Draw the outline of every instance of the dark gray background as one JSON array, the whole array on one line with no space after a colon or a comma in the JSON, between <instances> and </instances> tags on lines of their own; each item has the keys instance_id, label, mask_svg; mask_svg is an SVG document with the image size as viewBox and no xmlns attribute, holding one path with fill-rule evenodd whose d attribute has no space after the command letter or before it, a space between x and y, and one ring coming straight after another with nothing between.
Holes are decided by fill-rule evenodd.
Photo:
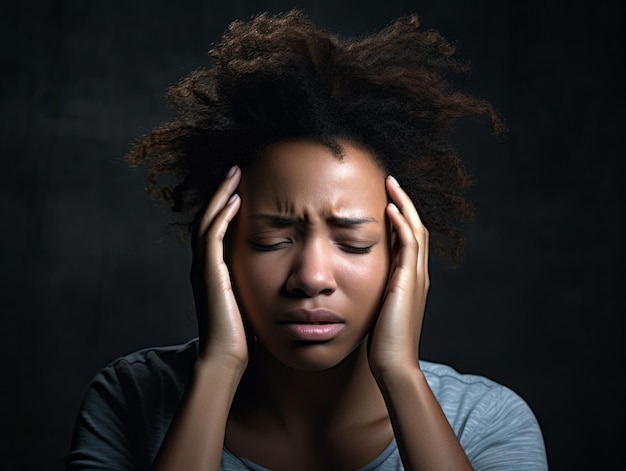
<instances>
[{"instance_id":1,"label":"dark gray background","mask_svg":"<svg viewBox=\"0 0 626 471\"><path fill-rule=\"evenodd\" d=\"M621 138L625 124L621 69L624 57L621 15L607 2L449 0L357 2L273 1L46 1L18 2L0 9L1 96L1 277L2 413L1 468L21 470L60 469L82 394L96 371L117 356L147 346L183 341L195 334L187 276L189 251L162 232L168 213L147 200L143 192L144 171L130 171L119 160L133 139L171 115L162 97L166 88L192 69L208 64L205 53L231 21L267 9L274 12L300 6L322 26L351 35L373 32L397 16L418 12L425 28L436 28L459 46L459 55L472 61L473 74L457 83L493 101L505 118L510 131L504 139L493 139L483 122L460 122L455 139L478 183L473 193L481 213L470 230L465 263L453 272L436 262L422 348L424 358L450 363L462 371L484 374L515 389L531 404L543 428L552 470L599 469L626 464L623 451L623 333L617 294L623 293L620 198L623 194Z\"/></svg>"}]
</instances>

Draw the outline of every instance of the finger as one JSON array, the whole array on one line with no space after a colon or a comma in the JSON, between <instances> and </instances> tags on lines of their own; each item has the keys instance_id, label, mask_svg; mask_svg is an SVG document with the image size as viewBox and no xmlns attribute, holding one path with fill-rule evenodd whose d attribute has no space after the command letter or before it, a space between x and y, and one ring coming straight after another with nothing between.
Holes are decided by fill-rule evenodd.
<instances>
[{"instance_id":1,"label":"finger","mask_svg":"<svg viewBox=\"0 0 626 471\"><path fill-rule=\"evenodd\" d=\"M221 183L209 202L203 214L197 229L197 240L199 244L205 239L205 235L219 211L223 209L227 204L233 193L239 184L241 177L241 171L238 166L233 166L228 172L226 177Z\"/></svg>"},{"instance_id":2,"label":"finger","mask_svg":"<svg viewBox=\"0 0 626 471\"><path fill-rule=\"evenodd\" d=\"M418 255L419 248L418 243L411 226L408 220L394 203L389 203L386 209L386 213L388 218L396 232L396 242L398 250L395 271L406 271L410 274L414 273Z\"/></svg>"},{"instance_id":3,"label":"finger","mask_svg":"<svg viewBox=\"0 0 626 471\"><path fill-rule=\"evenodd\" d=\"M240 208L241 202L239 195L233 194L226 203L226 204L217 214L211 223L204 237L205 249L205 255L209 263L214 262L223 262L224 258L224 246L223 241L230 223Z\"/></svg>"},{"instance_id":4,"label":"finger","mask_svg":"<svg viewBox=\"0 0 626 471\"><path fill-rule=\"evenodd\" d=\"M424 273L424 279L427 285L429 284L428 268L429 252L429 232L422 222L418 212L409 196L401 187L397 181L393 176L388 176L386 182L387 192L402 214L407 220L410 225L418 245L419 250L416 265L418 272Z\"/></svg>"},{"instance_id":5,"label":"finger","mask_svg":"<svg viewBox=\"0 0 626 471\"><path fill-rule=\"evenodd\" d=\"M395 178L391 175L387 177L386 186L388 194L401 212L408 220L415 233L417 238L425 238L426 241L429 233L421 220L413 202L405 191L401 187Z\"/></svg>"},{"instance_id":6,"label":"finger","mask_svg":"<svg viewBox=\"0 0 626 471\"><path fill-rule=\"evenodd\" d=\"M227 203L240 181L241 177L241 170L236 165L229 170L225 179L221 183L208 204L202 217L199 227L199 233L202 234L206 231L217 214Z\"/></svg>"}]
</instances>

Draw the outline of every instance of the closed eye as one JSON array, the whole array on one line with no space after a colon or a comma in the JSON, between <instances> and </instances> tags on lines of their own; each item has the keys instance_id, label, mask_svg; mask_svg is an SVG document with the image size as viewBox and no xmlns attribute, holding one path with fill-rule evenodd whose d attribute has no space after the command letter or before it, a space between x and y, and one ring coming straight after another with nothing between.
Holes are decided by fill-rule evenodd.
<instances>
[{"instance_id":1,"label":"closed eye","mask_svg":"<svg viewBox=\"0 0 626 471\"><path fill-rule=\"evenodd\" d=\"M373 244L369 246L362 247L343 244L340 244L341 249L346 252L348 253L355 254L365 254L370 253L372 249L375 244Z\"/></svg>"},{"instance_id":2,"label":"closed eye","mask_svg":"<svg viewBox=\"0 0 626 471\"><path fill-rule=\"evenodd\" d=\"M251 242L251 244L254 250L265 252L276 250L278 250L285 247L289 244L289 241L282 241L277 243L271 244L261 244L253 242Z\"/></svg>"}]
</instances>

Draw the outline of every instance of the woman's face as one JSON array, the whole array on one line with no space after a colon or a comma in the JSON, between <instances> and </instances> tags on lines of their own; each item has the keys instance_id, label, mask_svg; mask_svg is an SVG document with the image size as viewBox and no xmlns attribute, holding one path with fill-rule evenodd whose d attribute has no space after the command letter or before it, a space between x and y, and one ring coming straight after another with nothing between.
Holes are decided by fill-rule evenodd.
<instances>
[{"instance_id":1,"label":"woman's face","mask_svg":"<svg viewBox=\"0 0 626 471\"><path fill-rule=\"evenodd\" d=\"M240 211L233 223L230 262L234 285L241 307L256 337L274 357L287 366L303 370L321 370L333 367L347 357L363 341L378 313L387 280L390 260L388 223L385 216L387 200L383 172L368 153L347 142L341 142L345 154L340 158L324 145L311 140L291 140L278 142L266 149L256 163L244 170L239 190L242 202Z\"/></svg>"}]
</instances>

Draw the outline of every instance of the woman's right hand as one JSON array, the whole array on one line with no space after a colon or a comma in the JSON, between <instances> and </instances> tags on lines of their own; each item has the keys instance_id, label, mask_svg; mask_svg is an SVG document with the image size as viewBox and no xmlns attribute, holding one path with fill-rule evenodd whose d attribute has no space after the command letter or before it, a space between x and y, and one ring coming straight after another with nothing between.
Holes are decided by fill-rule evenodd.
<instances>
[{"instance_id":1,"label":"woman's right hand","mask_svg":"<svg viewBox=\"0 0 626 471\"><path fill-rule=\"evenodd\" d=\"M194 296L199 331L200 347L200 359L222 362L226 366L241 370L245 369L248 359L248 349L242 317L233 292L228 268L224 260L224 238L230 223L240 208L240 197L234 193L241 179L241 170L235 166L229 172L209 202L194 233L192 242L193 260L190 275Z\"/></svg>"},{"instance_id":2,"label":"woman's right hand","mask_svg":"<svg viewBox=\"0 0 626 471\"><path fill-rule=\"evenodd\" d=\"M243 321L233 291L228 268L224 260L224 239L228 226L240 208L240 197L234 193L241 179L241 169L233 167L212 197L194 231L192 243L193 259L190 277L194 293L199 329L200 349L194 372L153 465L153 471L168 471L174 469L197 470L218 470L220 466L226 427L232 402L248 361L248 351Z\"/></svg>"}]
</instances>

